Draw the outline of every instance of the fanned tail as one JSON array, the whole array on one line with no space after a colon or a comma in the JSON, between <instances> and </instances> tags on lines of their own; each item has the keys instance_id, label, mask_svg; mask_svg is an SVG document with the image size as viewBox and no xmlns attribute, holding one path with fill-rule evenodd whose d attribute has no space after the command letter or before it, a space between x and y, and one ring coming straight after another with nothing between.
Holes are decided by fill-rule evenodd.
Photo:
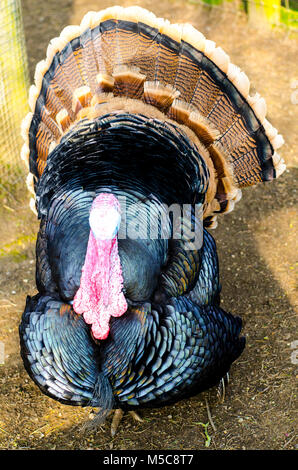
<instances>
[{"instance_id":1,"label":"fanned tail","mask_svg":"<svg viewBox=\"0 0 298 470\"><path fill-rule=\"evenodd\" d=\"M115 6L99 12L88 12L79 26L68 26L49 45L46 59L36 66L35 84L30 88L29 99L31 111L23 121L22 132L25 141L21 156L31 169L26 182L33 195L39 180L46 166L49 153L60 143L61 139L83 119L94 120L108 111L104 104L114 112L118 111L144 115L157 120L173 121L187 131L194 142L199 141L205 149L204 156L209 171L210 181L204 204L204 215L205 227L215 227L215 214L230 212L241 197L241 188L278 177L285 169L284 161L276 152L284 142L282 137L266 118L266 103L259 95L249 96L250 83L245 73L231 63L226 53L189 24L172 24L139 7L122 8ZM35 204L34 199L30 202L33 209Z\"/></svg>"}]
</instances>

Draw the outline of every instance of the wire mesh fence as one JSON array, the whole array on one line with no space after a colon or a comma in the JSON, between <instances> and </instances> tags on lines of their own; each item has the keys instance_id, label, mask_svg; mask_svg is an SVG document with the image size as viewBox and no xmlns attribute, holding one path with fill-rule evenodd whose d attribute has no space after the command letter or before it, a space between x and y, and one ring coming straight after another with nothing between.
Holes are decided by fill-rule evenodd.
<instances>
[{"instance_id":1,"label":"wire mesh fence","mask_svg":"<svg viewBox=\"0 0 298 470\"><path fill-rule=\"evenodd\" d=\"M20 135L20 127L21 121L28 110L27 98L29 81L28 76L27 59L23 29L20 0L0 0L0 193L13 193L15 186L25 173L24 166L20 159L20 150L22 142Z\"/></svg>"},{"instance_id":2,"label":"wire mesh fence","mask_svg":"<svg viewBox=\"0 0 298 470\"><path fill-rule=\"evenodd\" d=\"M28 111L27 99L29 86L27 58L22 20L21 0L0 0L0 194L13 194L16 186L24 177L26 172L23 163L20 159L20 151L22 143L20 135L20 124L22 119ZM223 9L236 12L243 11L253 23L258 24L262 27L266 24L272 26L282 26L290 30L298 31L298 0L185 0L190 3L212 9Z\"/></svg>"}]
</instances>

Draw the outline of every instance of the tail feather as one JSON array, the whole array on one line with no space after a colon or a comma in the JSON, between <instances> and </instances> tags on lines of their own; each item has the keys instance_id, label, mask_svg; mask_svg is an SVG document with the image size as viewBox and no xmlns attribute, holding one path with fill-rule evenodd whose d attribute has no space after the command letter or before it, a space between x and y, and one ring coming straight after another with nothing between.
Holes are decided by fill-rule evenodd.
<instances>
[{"instance_id":1,"label":"tail feather","mask_svg":"<svg viewBox=\"0 0 298 470\"><path fill-rule=\"evenodd\" d=\"M202 71L197 65L193 59L189 46L191 42L194 46L194 47L200 50L204 45L205 39L203 35L189 24L182 25L183 30L179 50L179 60L178 62L174 86L179 90L181 99L188 103L190 103L196 89L197 84L201 75Z\"/></svg>"},{"instance_id":2,"label":"tail feather","mask_svg":"<svg viewBox=\"0 0 298 470\"><path fill-rule=\"evenodd\" d=\"M97 86L96 81L96 77L98 73L98 69L93 45L91 32L90 28L87 28L84 33L80 36L80 44L82 52L82 68L85 73L85 78L84 82L89 86L93 96L96 92L96 88Z\"/></svg>"},{"instance_id":3,"label":"tail feather","mask_svg":"<svg viewBox=\"0 0 298 470\"><path fill-rule=\"evenodd\" d=\"M29 158L30 170L38 180L44 170L48 154L77 121L86 117L94 119L100 115L101 93L112 93L109 99L113 100L113 96L133 99L142 103L142 114L148 115L152 106L161 110L165 119L175 120L190 128L205 147L210 156L208 166L217 187L214 197L217 203L208 202L205 206L205 218L210 217L216 212L229 212L239 198L239 188L278 177L285 169L284 161L276 152L284 140L265 118L266 110L265 102L259 95L249 96L249 81L246 75L231 63L227 54L190 25L172 24L139 7L112 7L97 13L89 12L83 19L80 26L67 26L59 37L52 40L48 48L46 60L38 64L35 76L35 85L31 88L29 100L33 115L26 118L22 130L25 142L22 152L22 159Z\"/></svg>"}]
</instances>

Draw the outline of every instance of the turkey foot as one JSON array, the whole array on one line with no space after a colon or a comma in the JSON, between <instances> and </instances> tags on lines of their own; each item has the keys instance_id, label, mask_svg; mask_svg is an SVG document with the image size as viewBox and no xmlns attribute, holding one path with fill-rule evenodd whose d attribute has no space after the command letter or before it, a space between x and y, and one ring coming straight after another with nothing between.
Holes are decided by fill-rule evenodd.
<instances>
[{"instance_id":1,"label":"turkey foot","mask_svg":"<svg viewBox=\"0 0 298 470\"><path fill-rule=\"evenodd\" d=\"M227 386L229 382L229 373L227 373L220 381L217 387L217 395L219 399L220 403L223 403L225 398L226 385Z\"/></svg>"},{"instance_id":2,"label":"turkey foot","mask_svg":"<svg viewBox=\"0 0 298 470\"><path fill-rule=\"evenodd\" d=\"M119 424L123 417L124 413L124 411L120 409L116 409L112 420L111 429L111 436L114 437L117 431ZM132 416L134 420L139 422L143 422L142 418L134 411L129 411L128 413Z\"/></svg>"}]
</instances>

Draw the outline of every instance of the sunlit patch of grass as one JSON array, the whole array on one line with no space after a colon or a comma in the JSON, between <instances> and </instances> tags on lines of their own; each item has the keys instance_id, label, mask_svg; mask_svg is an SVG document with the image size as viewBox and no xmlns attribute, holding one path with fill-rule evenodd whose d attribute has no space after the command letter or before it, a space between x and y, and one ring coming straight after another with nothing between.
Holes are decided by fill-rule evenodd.
<instances>
[{"instance_id":1,"label":"sunlit patch of grass","mask_svg":"<svg viewBox=\"0 0 298 470\"><path fill-rule=\"evenodd\" d=\"M19 262L27 259L28 255L24 251L29 244L36 241L36 234L26 235L20 236L12 242L4 245L0 250L0 258L6 257L8 256L13 258L13 261Z\"/></svg>"}]
</instances>

